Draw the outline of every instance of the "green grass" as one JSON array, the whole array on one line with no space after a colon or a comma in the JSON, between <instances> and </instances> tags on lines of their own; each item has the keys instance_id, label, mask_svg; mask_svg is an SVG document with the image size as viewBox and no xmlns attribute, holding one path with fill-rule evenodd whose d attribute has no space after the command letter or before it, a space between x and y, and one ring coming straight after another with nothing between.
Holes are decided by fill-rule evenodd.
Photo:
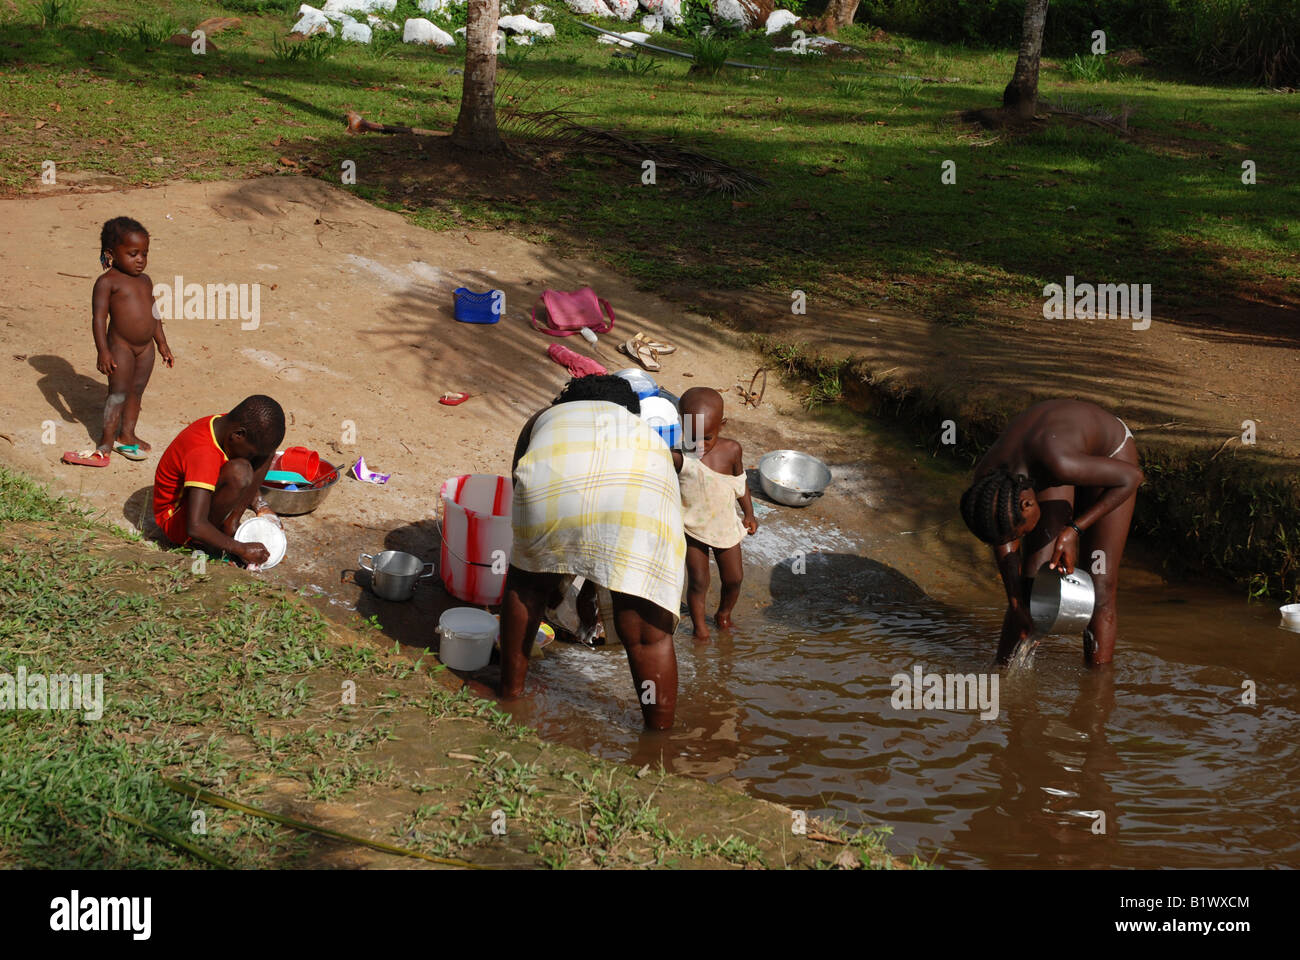
<instances>
[{"instance_id":1,"label":"green grass","mask_svg":"<svg viewBox=\"0 0 1300 960\"><path fill-rule=\"evenodd\" d=\"M393 772L368 754L393 736L382 716L402 705L443 716L472 717L495 707L433 687L424 694L395 695L379 707L338 707L337 683L315 687L313 677L339 673L376 686L411 674L409 661L395 667L366 647L343 648L328 641L326 623L309 609L256 583L240 582L215 590L208 575L195 575L183 552L148 563L115 555L113 537L78 510L18 475L0 467L0 521L34 525L24 543L0 549L0 674L102 673L105 711L97 721L78 711L16 711L0 725L0 862L30 868L146 867L156 869L213 865L157 833L197 843L219 863L244 867L291 864L302 852L303 838L274 826L208 809L207 835L192 835L188 804L161 785L163 774L248 796L270 777L301 779L309 799L333 799L364 785L391 782ZM282 725L309 718L313 727L286 733ZM40 536L40 523L52 528L50 537Z\"/></svg>"},{"instance_id":2,"label":"green grass","mask_svg":"<svg viewBox=\"0 0 1300 960\"><path fill-rule=\"evenodd\" d=\"M662 867L689 862L715 867L780 866L792 844L782 815L726 790L713 795L719 809L701 808L697 785L597 760L582 752L545 746L494 703L437 682L423 661L383 654L387 642L375 632L337 636L329 623L294 597L225 566L197 575L185 551L157 551L129 541L23 477L0 466L0 675L101 674L104 698L101 717L87 717L83 710L17 710L0 721L0 866L12 868L121 868L184 869L319 866L322 852L338 853L340 840L322 842L302 825L322 827L309 812L315 802L386 818L368 834L359 820L342 850L359 849L355 837L435 857L461 854L476 864L507 849L510 866ZM883 832L859 837L861 866L893 867ZM766 834L735 834L736 804L769 818ZM168 779L211 791L221 800L196 801L167 787ZM339 696L344 679L355 682L356 704ZM270 817L225 806L226 801L258 808ZM308 813L282 809L287 794ZM492 825L508 825L508 845ZM807 866L826 865L815 851ZM289 811L295 823L276 822Z\"/></svg>"},{"instance_id":3,"label":"green grass","mask_svg":"<svg viewBox=\"0 0 1300 960\"><path fill-rule=\"evenodd\" d=\"M66 169L102 170L143 185L173 177L224 178L271 170L286 153L332 180L342 159L366 160L359 194L397 207L427 227L498 226L549 239L560 251L590 253L652 288L668 284L793 289L863 305L889 301L939 319L958 311L974 321L1030 310L1044 285L1070 274L1152 283L1161 303L1186 309L1210 297L1251 296L1264 283L1295 299L1300 288L1292 229L1300 210L1300 188L1285 172L1296 167L1299 126L1291 98L1233 85L1192 85L1141 67L1103 83L1077 82L1064 68L1043 70L1042 95L1117 115L1127 108L1141 137L1126 141L1092 125L1056 123L1018 138L993 134L953 120L960 110L997 105L1015 52L967 49L899 38L873 44L859 25L844 34L870 53L861 63L771 54L766 39L750 35L734 41L733 58L788 67L784 72L725 68L712 78L686 73L690 64L641 51L634 66L609 68L611 49L562 25L560 38L513 58L501 81L531 109L569 107L633 136L669 137L760 173L771 183L737 208L725 197L693 195L667 175L643 188L637 166L574 153L553 186L523 205L442 189L434 175L414 199L382 175L395 147L388 138L347 138L339 120L347 107L381 121L450 129L458 108L463 54L388 43L381 51L331 41L284 42L292 14L240 12L245 28L211 38L221 50L201 61L186 49L129 39L139 19L136 6L105 0L84 7L96 24L37 30L22 22L0 27L0 56L7 116L0 119L0 179L14 190L32 181L46 158ZM223 9L180 2L158 6L183 27ZM1259 167L1258 185L1241 184L1241 162L1250 158ZM941 163L957 162L957 185L940 184ZM958 77L958 83L925 83L899 76ZM888 282L898 277L915 283L901 290Z\"/></svg>"}]
</instances>

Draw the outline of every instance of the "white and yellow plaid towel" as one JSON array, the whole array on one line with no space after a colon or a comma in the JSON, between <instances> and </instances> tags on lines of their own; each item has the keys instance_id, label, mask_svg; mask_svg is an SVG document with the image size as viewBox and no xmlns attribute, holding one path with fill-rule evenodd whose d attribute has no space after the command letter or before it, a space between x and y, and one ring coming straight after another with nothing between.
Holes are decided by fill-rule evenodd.
<instances>
[{"instance_id":1,"label":"white and yellow plaid towel","mask_svg":"<svg viewBox=\"0 0 1300 960\"><path fill-rule=\"evenodd\" d=\"M602 401L573 401L550 407L535 421L528 450L516 466L512 516L514 537L511 563L524 570L582 576L610 591L643 597L679 617L685 567L685 544L679 488L670 449L651 428L620 405Z\"/></svg>"}]
</instances>

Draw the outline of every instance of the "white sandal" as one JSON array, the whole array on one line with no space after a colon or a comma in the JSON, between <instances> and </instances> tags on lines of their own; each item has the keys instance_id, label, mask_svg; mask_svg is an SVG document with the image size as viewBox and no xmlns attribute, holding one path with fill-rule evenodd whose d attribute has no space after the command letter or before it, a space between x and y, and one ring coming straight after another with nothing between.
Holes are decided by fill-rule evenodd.
<instances>
[{"instance_id":1,"label":"white sandal","mask_svg":"<svg viewBox=\"0 0 1300 960\"><path fill-rule=\"evenodd\" d=\"M657 372L661 370L661 365L658 361L656 352L647 343L633 338L620 345L619 349L637 362L649 372Z\"/></svg>"},{"instance_id":2,"label":"white sandal","mask_svg":"<svg viewBox=\"0 0 1300 960\"><path fill-rule=\"evenodd\" d=\"M633 338L633 340L644 344L652 350L656 355L667 355L676 351L677 347L670 343L653 340L648 337L643 333L637 333Z\"/></svg>"}]
</instances>

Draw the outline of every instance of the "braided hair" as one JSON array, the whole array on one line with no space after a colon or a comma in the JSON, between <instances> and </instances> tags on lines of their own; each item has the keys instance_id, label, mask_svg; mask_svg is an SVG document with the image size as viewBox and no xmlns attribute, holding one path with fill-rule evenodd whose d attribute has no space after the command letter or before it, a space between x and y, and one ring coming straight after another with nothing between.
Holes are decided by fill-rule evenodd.
<instances>
[{"instance_id":1,"label":"braided hair","mask_svg":"<svg viewBox=\"0 0 1300 960\"><path fill-rule=\"evenodd\" d=\"M628 381L618 376L607 374L603 375L590 375L571 379L555 399L552 405L568 402L583 401L606 401L621 405L634 414L640 415L640 400Z\"/></svg>"},{"instance_id":2,"label":"braided hair","mask_svg":"<svg viewBox=\"0 0 1300 960\"><path fill-rule=\"evenodd\" d=\"M1016 538L1015 529L1025 520L1020 505L1021 492L1034 488L1032 480L1024 474L1012 474L1004 468L998 468L977 479L962 495L960 505L962 516L967 526L981 541L993 545L1008 543Z\"/></svg>"}]
</instances>

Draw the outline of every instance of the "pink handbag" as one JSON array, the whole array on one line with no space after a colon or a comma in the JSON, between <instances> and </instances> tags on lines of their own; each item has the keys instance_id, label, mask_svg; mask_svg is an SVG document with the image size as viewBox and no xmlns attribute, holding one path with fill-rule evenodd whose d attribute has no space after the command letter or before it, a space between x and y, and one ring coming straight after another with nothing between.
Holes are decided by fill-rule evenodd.
<instances>
[{"instance_id":1,"label":"pink handbag","mask_svg":"<svg viewBox=\"0 0 1300 960\"><path fill-rule=\"evenodd\" d=\"M585 328L590 328L597 334L608 332L615 324L615 315L608 301L598 297L592 288L585 287L572 292L544 290L538 300L546 309L547 325L538 324L536 302L532 308L531 321L533 327L552 336L570 336ZM604 321L607 314L608 322Z\"/></svg>"}]
</instances>

